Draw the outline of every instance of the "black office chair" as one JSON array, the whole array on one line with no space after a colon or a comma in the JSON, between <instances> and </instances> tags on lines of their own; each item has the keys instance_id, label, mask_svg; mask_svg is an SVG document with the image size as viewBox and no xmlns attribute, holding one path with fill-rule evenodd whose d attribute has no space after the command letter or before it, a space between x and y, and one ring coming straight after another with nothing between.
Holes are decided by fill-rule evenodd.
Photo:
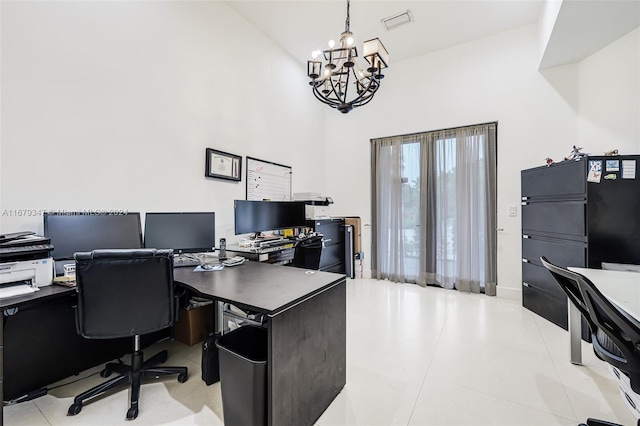
<instances>
[{"instance_id":1,"label":"black office chair","mask_svg":"<svg viewBox=\"0 0 640 426\"><path fill-rule=\"evenodd\" d=\"M542 256L540 259L543 265L551 274L555 280L560 286L567 296L570 301L579 311L585 319L592 331L595 326L592 321L579 287L578 281L579 275L567 269L558 266L548 261L546 257Z\"/></svg>"},{"instance_id":2,"label":"black office chair","mask_svg":"<svg viewBox=\"0 0 640 426\"><path fill-rule=\"evenodd\" d=\"M590 281L585 277L579 274L550 263L544 256L540 258L543 265L552 275L556 281L567 295L571 303L575 305L589 325L592 335L593 346L595 354L601 359L607 362L610 362L603 354L621 353L616 345L615 340L610 339L607 333L602 331L598 322L594 320L590 306L586 296L582 290L582 283L587 283L595 289ZM618 424L597 419L589 418L586 423L586 426L623 426ZM628 375L626 368L617 367ZM585 426L582 422L579 426Z\"/></svg>"},{"instance_id":3,"label":"black office chair","mask_svg":"<svg viewBox=\"0 0 640 426\"><path fill-rule=\"evenodd\" d=\"M86 401L118 387L131 384L131 405L125 417L130 421L137 417L141 379L177 374L180 384L188 380L188 369L184 367L155 367L167 360L167 350L162 351L144 362L140 344L140 336L170 327L176 321L176 299L173 292L173 250L136 249L132 250L98 250L75 254L76 266L76 283L78 295L76 318L78 333L87 339L109 339L132 336L134 345L130 366L120 363L108 363L100 374L105 378L115 371L118 376L77 396L68 411L68 415L77 415Z\"/></svg>"},{"instance_id":4,"label":"black office chair","mask_svg":"<svg viewBox=\"0 0 640 426\"><path fill-rule=\"evenodd\" d=\"M597 332L593 334L593 345L594 351L599 358L616 367L629 376L632 390L640 394L640 323L617 307L600 292L590 280L580 274L578 280L582 295L592 320L597 328Z\"/></svg>"},{"instance_id":5,"label":"black office chair","mask_svg":"<svg viewBox=\"0 0 640 426\"><path fill-rule=\"evenodd\" d=\"M322 239L323 241L323 235L314 235L301 240L296 243L294 251L294 257L292 262L292 266L301 268L318 270L320 266L320 262L323 246Z\"/></svg>"}]
</instances>

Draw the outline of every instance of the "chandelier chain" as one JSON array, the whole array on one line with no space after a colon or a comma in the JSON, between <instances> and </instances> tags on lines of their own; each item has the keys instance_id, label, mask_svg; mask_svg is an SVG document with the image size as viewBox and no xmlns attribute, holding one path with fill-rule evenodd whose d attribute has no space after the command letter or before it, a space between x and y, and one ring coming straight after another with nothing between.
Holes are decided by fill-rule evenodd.
<instances>
[{"instance_id":1,"label":"chandelier chain","mask_svg":"<svg viewBox=\"0 0 640 426\"><path fill-rule=\"evenodd\" d=\"M347 12L345 26L345 32L349 32L350 30L350 0L347 0Z\"/></svg>"}]
</instances>

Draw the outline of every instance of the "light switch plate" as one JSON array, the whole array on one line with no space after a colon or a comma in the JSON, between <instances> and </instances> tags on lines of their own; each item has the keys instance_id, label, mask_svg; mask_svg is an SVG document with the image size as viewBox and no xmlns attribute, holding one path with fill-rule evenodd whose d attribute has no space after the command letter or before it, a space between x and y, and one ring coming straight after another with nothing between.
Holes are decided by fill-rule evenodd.
<instances>
[{"instance_id":1,"label":"light switch plate","mask_svg":"<svg viewBox=\"0 0 640 426\"><path fill-rule=\"evenodd\" d=\"M509 217L517 217L517 206L509 206L508 209L508 213Z\"/></svg>"}]
</instances>

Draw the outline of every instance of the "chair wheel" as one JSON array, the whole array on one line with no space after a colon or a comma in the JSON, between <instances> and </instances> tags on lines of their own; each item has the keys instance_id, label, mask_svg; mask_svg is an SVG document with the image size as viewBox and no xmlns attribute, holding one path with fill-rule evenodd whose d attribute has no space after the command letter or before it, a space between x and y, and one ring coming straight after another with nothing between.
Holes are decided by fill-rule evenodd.
<instances>
[{"instance_id":1,"label":"chair wheel","mask_svg":"<svg viewBox=\"0 0 640 426\"><path fill-rule=\"evenodd\" d=\"M133 420L137 418L139 410L138 411L138 407L131 407L127 412L126 419L129 420Z\"/></svg>"},{"instance_id":2,"label":"chair wheel","mask_svg":"<svg viewBox=\"0 0 640 426\"><path fill-rule=\"evenodd\" d=\"M112 373L112 371L108 369L105 368L100 372L100 376L104 378L105 378L109 377Z\"/></svg>"},{"instance_id":3,"label":"chair wheel","mask_svg":"<svg viewBox=\"0 0 640 426\"><path fill-rule=\"evenodd\" d=\"M187 381L188 379L188 374L184 373L182 373L178 375L177 379L179 383L183 383Z\"/></svg>"},{"instance_id":4,"label":"chair wheel","mask_svg":"<svg viewBox=\"0 0 640 426\"><path fill-rule=\"evenodd\" d=\"M67 415L69 416L73 416L79 414L82 408L82 403L75 403L69 407Z\"/></svg>"}]
</instances>

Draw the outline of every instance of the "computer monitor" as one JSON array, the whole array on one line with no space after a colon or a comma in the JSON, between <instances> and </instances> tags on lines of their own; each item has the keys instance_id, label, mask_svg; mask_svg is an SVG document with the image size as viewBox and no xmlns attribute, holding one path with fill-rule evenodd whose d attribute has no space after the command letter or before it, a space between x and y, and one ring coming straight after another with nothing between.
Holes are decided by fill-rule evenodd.
<instances>
[{"instance_id":1,"label":"computer monitor","mask_svg":"<svg viewBox=\"0 0 640 426\"><path fill-rule=\"evenodd\" d=\"M148 248L171 248L177 253L192 253L212 251L215 246L215 212L175 212L173 213L146 213L145 218L144 245Z\"/></svg>"},{"instance_id":2,"label":"computer monitor","mask_svg":"<svg viewBox=\"0 0 640 426\"><path fill-rule=\"evenodd\" d=\"M253 233L258 234L265 231L302 227L306 226L305 207L305 202L254 201L246 200L234 200L235 234Z\"/></svg>"},{"instance_id":3,"label":"computer monitor","mask_svg":"<svg viewBox=\"0 0 640 426\"><path fill-rule=\"evenodd\" d=\"M93 214L71 213L66 212L61 214L51 213L44 213L44 233L46 237L50 238L54 248L52 255L55 260L69 260L73 258L75 252L83 252L98 249L137 249L142 247L141 223L139 213L117 214Z\"/></svg>"}]
</instances>

